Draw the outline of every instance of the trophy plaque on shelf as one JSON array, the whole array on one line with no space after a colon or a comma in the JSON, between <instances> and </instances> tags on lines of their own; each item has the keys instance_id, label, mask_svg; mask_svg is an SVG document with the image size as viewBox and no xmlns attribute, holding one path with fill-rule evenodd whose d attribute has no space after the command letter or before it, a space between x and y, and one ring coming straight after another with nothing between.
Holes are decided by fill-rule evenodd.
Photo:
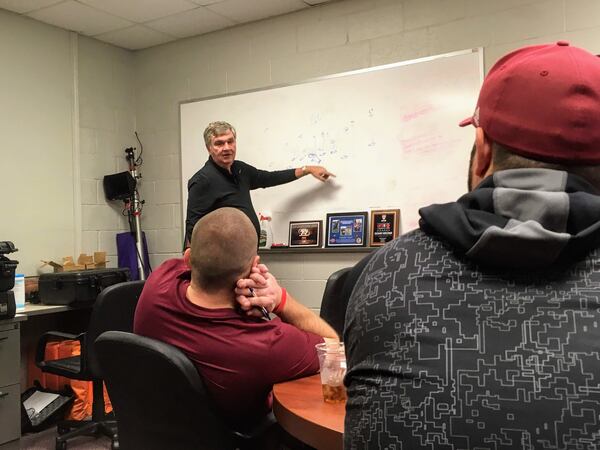
<instances>
[{"instance_id":1,"label":"trophy plaque on shelf","mask_svg":"<svg viewBox=\"0 0 600 450\"><path fill-rule=\"evenodd\" d=\"M386 245L384 244L398 237L399 231L400 213L400 209L393 209L389 210L371 210L370 231L370 246L376 247Z\"/></svg>"},{"instance_id":2,"label":"trophy plaque on shelf","mask_svg":"<svg viewBox=\"0 0 600 450\"><path fill-rule=\"evenodd\" d=\"M350 212L346 213L327 213L327 232L326 247L361 247L366 246L367 212Z\"/></svg>"},{"instance_id":3,"label":"trophy plaque on shelf","mask_svg":"<svg viewBox=\"0 0 600 450\"><path fill-rule=\"evenodd\" d=\"M322 245L322 220L315 220L313 221L291 221L289 225L289 248L320 248Z\"/></svg>"}]
</instances>

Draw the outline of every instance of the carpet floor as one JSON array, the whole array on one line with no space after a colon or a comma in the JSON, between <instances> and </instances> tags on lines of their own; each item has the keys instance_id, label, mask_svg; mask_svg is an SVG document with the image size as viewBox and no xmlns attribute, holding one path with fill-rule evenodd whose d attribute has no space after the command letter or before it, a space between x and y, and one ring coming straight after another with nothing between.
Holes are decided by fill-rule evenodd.
<instances>
[{"instance_id":1,"label":"carpet floor","mask_svg":"<svg viewBox=\"0 0 600 450\"><path fill-rule=\"evenodd\" d=\"M20 442L21 450L55 450L55 439L57 435L56 427L54 427L37 433L29 433L22 436ZM67 446L68 450L106 450L111 448L111 441L108 437L102 436L96 438L83 436L69 440Z\"/></svg>"}]
</instances>

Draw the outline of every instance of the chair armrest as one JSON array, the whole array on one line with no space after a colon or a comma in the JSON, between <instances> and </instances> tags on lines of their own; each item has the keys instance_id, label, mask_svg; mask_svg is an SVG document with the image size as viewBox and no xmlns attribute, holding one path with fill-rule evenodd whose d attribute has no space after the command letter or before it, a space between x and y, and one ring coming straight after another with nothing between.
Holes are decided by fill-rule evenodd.
<instances>
[{"instance_id":1,"label":"chair armrest","mask_svg":"<svg viewBox=\"0 0 600 450\"><path fill-rule=\"evenodd\" d=\"M51 331L43 334L38 341L36 351L36 355L35 360L36 366L40 367L40 363L45 360L45 354L46 344L50 341L79 340L82 346L85 333L82 333L77 335L55 331Z\"/></svg>"}]
</instances>

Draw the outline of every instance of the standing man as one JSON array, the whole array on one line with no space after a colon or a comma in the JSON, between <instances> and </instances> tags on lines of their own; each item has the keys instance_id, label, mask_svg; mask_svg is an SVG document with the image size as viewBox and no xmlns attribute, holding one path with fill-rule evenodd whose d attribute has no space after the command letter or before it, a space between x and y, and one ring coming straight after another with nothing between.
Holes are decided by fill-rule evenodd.
<instances>
[{"instance_id":1,"label":"standing man","mask_svg":"<svg viewBox=\"0 0 600 450\"><path fill-rule=\"evenodd\" d=\"M189 245L192 230L196 222L203 216L216 209L223 207L232 207L240 209L250 218L258 235L260 231L259 221L253 207L249 190L274 186L290 182L309 174L324 182L334 175L321 166L304 166L300 168L277 171L263 171L236 159L236 132L234 127L226 122L220 121L209 123L204 132L204 141L210 157L205 164L188 182L188 195L185 242Z\"/></svg>"},{"instance_id":2,"label":"standing man","mask_svg":"<svg viewBox=\"0 0 600 450\"><path fill-rule=\"evenodd\" d=\"M348 304L344 336L348 359L348 398L344 437L346 449L386 448L407 449L550 449L600 448L600 58L562 41L556 44L525 47L504 56L492 67L483 84L474 115L460 124L475 126L475 143L469 170L469 192L453 203L432 205L420 210L420 227L385 245L364 263Z\"/></svg>"}]
</instances>

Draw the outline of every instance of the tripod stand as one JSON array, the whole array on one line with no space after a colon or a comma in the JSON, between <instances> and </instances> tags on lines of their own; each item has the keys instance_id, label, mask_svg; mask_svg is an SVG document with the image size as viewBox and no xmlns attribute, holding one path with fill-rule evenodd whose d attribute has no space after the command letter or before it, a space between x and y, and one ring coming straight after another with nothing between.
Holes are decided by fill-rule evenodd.
<instances>
[{"instance_id":1,"label":"tripod stand","mask_svg":"<svg viewBox=\"0 0 600 450\"><path fill-rule=\"evenodd\" d=\"M129 201L129 206L127 210L130 229L131 233L135 236L135 240L137 257L137 265L140 280L146 280L145 270L142 234L140 219L142 208L144 202L140 198L139 192L137 188L137 181L142 178L141 174L138 171L138 160L135 156L135 148L131 147L125 149L126 157L129 167L129 171L134 179L136 180L136 187L133 191Z\"/></svg>"}]
</instances>

